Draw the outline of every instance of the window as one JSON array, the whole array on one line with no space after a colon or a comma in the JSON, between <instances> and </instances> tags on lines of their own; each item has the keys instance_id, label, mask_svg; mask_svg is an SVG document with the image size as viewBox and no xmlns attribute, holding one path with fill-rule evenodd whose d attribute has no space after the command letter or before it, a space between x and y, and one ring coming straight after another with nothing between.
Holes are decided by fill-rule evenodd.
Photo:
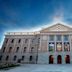
<instances>
[{"instance_id":1,"label":"window","mask_svg":"<svg viewBox=\"0 0 72 72\"><path fill-rule=\"evenodd\" d=\"M22 56L22 60L24 60L25 56Z\"/></svg>"},{"instance_id":2,"label":"window","mask_svg":"<svg viewBox=\"0 0 72 72\"><path fill-rule=\"evenodd\" d=\"M38 38L38 43L40 43L40 38Z\"/></svg>"},{"instance_id":3,"label":"window","mask_svg":"<svg viewBox=\"0 0 72 72\"><path fill-rule=\"evenodd\" d=\"M25 39L25 43L27 43L28 39Z\"/></svg>"},{"instance_id":4,"label":"window","mask_svg":"<svg viewBox=\"0 0 72 72\"><path fill-rule=\"evenodd\" d=\"M14 41L14 39L12 39L11 42L12 44Z\"/></svg>"},{"instance_id":5,"label":"window","mask_svg":"<svg viewBox=\"0 0 72 72\"><path fill-rule=\"evenodd\" d=\"M34 40L36 39L32 39L32 43L34 43Z\"/></svg>"},{"instance_id":6,"label":"window","mask_svg":"<svg viewBox=\"0 0 72 72\"><path fill-rule=\"evenodd\" d=\"M24 47L24 52L26 52L26 48L28 47Z\"/></svg>"},{"instance_id":7,"label":"window","mask_svg":"<svg viewBox=\"0 0 72 72\"><path fill-rule=\"evenodd\" d=\"M32 61L33 57L31 56L30 55L29 61Z\"/></svg>"},{"instance_id":8,"label":"window","mask_svg":"<svg viewBox=\"0 0 72 72\"><path fill-rule=\"evenodd\" d=\"M49 37L49 41L54 41L54 35L50 35Z\"/></svg>"},{"instance_id":9,"label":"window","mask_svg":"<svg viewBox=\"0 0 72 72\"><path fill-rule=\"evenodd\" d=\"M54 51L55 45L54 47L54 42L50 42L49 45L49 51Z\"/></svg>"},{"instance_id":10,"label":"window","mask_svg":"<svg viewBox=\"0 0 72 72\"><path fill-rule=\"evenodd\" d=\"M65 58L65 60L66 64L70 64L70 55L66 55Z\"/></svg>"},{"instance_id":11,"label":"window","mask_svg":"<svg viewBox=\"0 0 72 72\"><path fill-rule=\"evenodd\" d=\"M62 57L63 56L59 55L57 57L57 64L62 64Z\"/></svg>"},{"instance_id":12,"label":"window","mask_svg":"<svg viewBox=\"0 0 72 72\"><path fill-rule=\"evenodd\" d=\"M61 42L57 42L56 45L56 50L58 51L62 51L62 43Z\"/></svg>"},{"instance_id":13,"label":"window","mask_svg":"<svg viewBox=\"0 0 72 72\"><path fill-rule=\"evenodd\" d=\"M69 40L69 36L68 35L64 35L64 41L68 41Z\"/></svg>"},{"instance_id":14,"label":"window","mask_svg":"<svg viewBox=\"0 0 72 72\"><path fill-rule=\"evenodd\" d=\"M9 54L11 52L12 48L11 46L9 49Z\"/></svg>"},{"instance_id":15,"label":"window","mask_svg":"<svg viewBox=\"0 0 72 72\"><path fill-rule=\"evenodd\" d=\"M20 51L19 50L19 47L17 47L16 52Z\"/></svg>"},{"instance_id":16,"label":"window","mask_svg":"<svg viewBox=\"0 0 72 72\"><path fill-rule=\"evenodd\" d=\"M9 56L6 56L6 62L9 58Z\"/></svg>"},{"instance_id":17,"label":"window","mask_svg":"<svg viewBox=\"0 0 72 72\"><path fill-rule=\"evenodd\" d=\"M54 63L54 59L53 55L50 55L49 58L49 64L53 64Z\"/></svg>"},{"instance_id":18,"label":"window","mask_svg":"<svg viewBox=\"0 0 72 72\"><path fill-rule=\"evenodd\" d=\"M21 41L21 39L19 39L18 42L19 44Z\"/></svg>"},{"instance_id":19,"label":"window","mask_svg":"<svg viewBox=\"0 0 72 72\"><path fill-rule=\"evenodd\" d=\"M8 41L7 37L5 42L7 43Z\"/></svg>"},{"instance_id":20,"label":"window","mask_svg":"<svg viewBox=\"0 0 72 72\"><path fill-rule=\"evenodd\" d=\"M6 47L3 48L3 54L5 51Z\"/></svg>"},{"instance_id":21,"label":"window","mask_svg":"<svg viewBox=\"0 0 72 72\"><path fill-rule=\"evenodd\" d=\"M64 51L70 51L70 46L69 42L64 42Z\"/></svg>"},{"instance_id":22,"label":"window","mask_svg":"<svg viewBox=\"0 0 72 72\"><path fill-rule=\"evenodd\" d=\"M17 57L16 54L13 59L15 61Z\"/></svg>"},{"instance_id":23,"label":"window","mask_svg":"<svg viewBox=\"0 0 72 72\"><path fill-rule=\"evenodd\" d=\"M2 54L0 57L0 62L2 59Z\"/></svg>"},{"instance_id":24,"label":"window","mask_svg":"<svg viewBox=\"0 0 72 72\"><path fill-rule=\"evenodd\" d=\"M61 35L57 35L56 38L57 41L61 41Z\"/></svg>"},{"instance_id":25,"label":"window","mask_svg":"<svg viewBox=\"0 0 72 72\"><path fill-rule=\"evenodd\" d=\"M34 47L32 47L31 50L32 53L34 48Z\"/></svg>"}]
</instances>

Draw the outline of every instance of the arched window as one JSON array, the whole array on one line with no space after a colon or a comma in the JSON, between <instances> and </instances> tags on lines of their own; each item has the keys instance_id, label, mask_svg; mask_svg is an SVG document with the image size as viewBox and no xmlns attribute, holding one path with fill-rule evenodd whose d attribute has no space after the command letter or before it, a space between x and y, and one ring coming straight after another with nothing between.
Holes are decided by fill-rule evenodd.
<instances>
[{"instance_id":1,"label":"arched window","mask_svg":"<svg viewBox=\"0 0 72 72\"><path fill-rule=\"evenodd\" d=\"M19 47L17 47L16 52L20 51L19 50Z\"/></svg>"},{"instance_id":2,"label":"arched window","mask_svg":"<svg viewBox=\"0 0 72 72\"><path fill-rule=\"evenodd\" d=\"M9 56L6 56L6 62L9 58Z\"/></svg>"},{"instance_id":3,"label":"arched window","mask_svg":"<svg viewBox=\"0 0 72 72\"><path fill-rule=\"evenodd\" d=\"M12 39L11 42L12 44L14 41L14 39Z\"/></svg>"},{"instance_id":4,"label":"arched window","mask_svg":"<svg viewBox=\"0 0 72 72\"><path fill-rule=\"evenodd\" d=\"M24 47L24 51L22 52L26 52L27 47Z\"/></svg>"},{"instance_id":5,"label":"arched window","mask_svg":"<svg viewBox=\"0 0 72 72\"><path fill-rule=\"evenodd\" d=\"M31 52L33 52L34 48L35 47L31 47Z\"/></svg>"},{"instance_id":6,"label":"arched window","mask_svg":"<svg viewBox=\"0 0 72 72\"><path fill-rule=\"evenodd\" d=\"M16 54L13 59L15 61L17 57Z\"/></svg>"},{"instance_id":7,"label":"arched window","mask_svg":"<svg viewBox=\"0 0 72 72\"><path fill-rule=\"evenodd\" d=\"M28 39L25 39L25 43L29 42L28 41Z\"/></svg>"},{"instance_id":8,"label":"arched window","mask_svg":"<svg viewBox=\"0 0 72 72\"><path fill-rule=\"evenodd\" d=\"M58 55L57 58L57 62L58 64L62 64L62 59L61 55Z\"/></svg>"},{"instance_id":9,"label":"arched window","mask_svg":"<svg viewBox=\"0 0 72 72\"><path fill-rule=\"evenodd\" d=\"M12 48L13 47L9 47L9 54L11 52Z\"/></svg>"},{"instance_id":10,"label":"arched window","mask_svg":"<svg viewBox=\"0 0 72 72\"><path fill-rule=\"evenodd\" d=\"M19 39L18 42L19 44L21 41L21 39Z\"/></svg>"},{"instance_id":11,"label":"arched window","mask_svg":"<svg viewBox=\"0 0 72 72\"><path fill-rule=\"evenodd\" d=\"M5 51L6 47L3 48L3 54Z\"/></svg>"},{"instance_id":12,"label":"arched window","mask_svg":"<svg viewBox=\"0 0 72 72\"><path fill-rule=\"evenodd\" d=\"M8 40L7 37L5 41L7 44Z\"/></svg>"},{"instance_id":13,"label":"arched window","mask_svg":"<svg viewBox=\"0 0 72 72\"><path fill-rule=\"evenodd\" d=\"M22 56L22 60L24 60L25 56Z\"/></svg>"},{"instance_id":14,"label":"arched window","mask_svg":"<svg viewBox=\"0 0 72 72\"><path fill-rule=\"evenodd\" d=\"M54 59L53 55L50 55L49 58L49 64L53 64L54 60Z\"/></svg>"},{"instance_id":15,"label":"arched window","mask_svg":"<svg viewBox=\"0 0 72 72\"><path fill-rule=\"evenodd\" d=\"M65 60L66 64L69 64L70 62L70 56L68 55L66 55Z\"/></svg>"}]
</instances>

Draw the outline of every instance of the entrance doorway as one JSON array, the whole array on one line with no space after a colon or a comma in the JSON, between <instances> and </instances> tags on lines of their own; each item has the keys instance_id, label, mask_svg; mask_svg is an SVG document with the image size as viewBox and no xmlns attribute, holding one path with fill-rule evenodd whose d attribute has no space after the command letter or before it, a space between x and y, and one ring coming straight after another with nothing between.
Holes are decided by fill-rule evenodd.
<instances>
[{"instance_id":1,"label":"entrance doorway","mask_svg":"<svg viewBox=\"0 0 72 72\"><path fill-rule=\"evenodd\" d=\"M66 55L65 60L66 64L70 64L70 56L68 55Z\"/></svg>"},{"instance_id":2,"label":"entrance doorway","mask_svg":"<svg viewBox=\"0 0 72 72\"><path fill-rule=\"evenodd\" d=\"M62 60L61 55L58 55L57 58L57 62L58 64L62 64Z\"/></svg>"},{"instance_id":3,"label":"entrance doorway","mask_svg":"<svg viewBox=\"0 0 72 72\"><path fill-rule=\"evenodd\" d=\"M54 59L52 54L51 56L50 54L49 59L49 64L53 64Z\"/></svg>"}]
</instances>

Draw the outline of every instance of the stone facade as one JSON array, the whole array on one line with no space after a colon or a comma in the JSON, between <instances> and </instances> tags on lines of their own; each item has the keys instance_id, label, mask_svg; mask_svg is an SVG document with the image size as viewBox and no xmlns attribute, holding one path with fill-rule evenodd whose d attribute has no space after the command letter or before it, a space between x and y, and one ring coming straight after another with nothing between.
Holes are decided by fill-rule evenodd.
<instances>
[{"instance_id":1,"label":"stone facade","mask_svg":"<svg viewBox=\"0 0 72 72\"><path fill-rule=\"evenodd\" d=\"M63 25L59 23L57 24L56 24L47 28L44 29L38 32L30 32L32 33L28 32L27 33L21 32L11 32L6 34L5 37L4 42L1 49L0 54L0 62L18 63L33 63L48 64L71 64L72 62L72 28L65 25Z\"/></svg>"}]
</instances>

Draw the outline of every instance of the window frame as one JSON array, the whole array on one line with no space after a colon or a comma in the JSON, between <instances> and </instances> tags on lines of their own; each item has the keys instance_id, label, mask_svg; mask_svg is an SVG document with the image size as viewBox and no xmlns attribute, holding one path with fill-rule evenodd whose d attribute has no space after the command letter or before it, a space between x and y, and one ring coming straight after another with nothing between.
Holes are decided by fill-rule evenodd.
<instances>
[{"instance_id":1,"label":"window frame","mask_svg":"<svg viewBox=\"0 0 72 72\"><path fill-rule=\"evenodd\" d=\"M64 50L65 52L69 52L70 50L70 43L68 42L64 42ZM65 43L69 45L69 48L66 48L69 50L65 50Z\"/></svg>"},{"instance_id":2,"label":"window frame","mask_svg":"<svg viewBox=\"0 0 72 72\"><path fill-rule=\"evenodd\" d=\"M17 57L16 54L13 58L13 61L16 61Z\"/></svg>"},{"instance_id":3,"label":"window frame","mask_svg":"<svg viewBox=\"0 0 72 72\"><path fill-rule=\"evenodd\" d=\"M16 54L19 50L19 47L16 48Z\"/></svg>"},{"instance_id":4,"label":"window frame","mask_svg":"<svg viewBox=\"0 0 72 72\"><path fill-rule=\"evenodd\" d=\"M69 41L69 35L64 35L63 38L64 42L67 41ZM66 39L65 36L68 36Z\"/></svg>"},{"instance_id":5,"label":"window frame","mask_svg":"<svg viewBox=\"0 0 72 72\"><path fill-rule=\"evenodd\" d=\"M56 41L62 41L62 35L57 35L56 36ZM60 36L60 38L58 37Z\"/></svg>"},{"instance_id":6,"label":"window frame","mask_svg":"<svg viewBox=\"0 0 72 72\"><path fill-rule=\"evenodd\" d=\"M11 43L14 43L14 39L13 40L12 38Z\"/></svg>"},{"instance_id":7,"label":"window frame","mask_svg":"<svg viewBox=\"0 0 72 72\"><path fill-rule=\"evenodd\" d=\"M48 51L50 52L54 52L55 50L55 42L49 42L48 45ZM52 48L49 47L51 47L50 44L53 44ZM52 49L52 50L51 51L51 49Z\"/></svg>"},{"instance_id":8,"label":"window frame","mask_svg":"<svg viewBox=\"0 0 72 72\"><path fill-rule=\"evenodd\" d=\"M5 60L8 61L9 60L9 56L7 55Z\"/></svg>"},{"instance_id":9,"label":"window frame","mask_svg":"<svg viewBox=\"0 0 72 72\"><path fill-rule=\"evenodd\" d=\"M24 51L22 52L26 52L27 47L24 47Z\"/></svg>"},{"instance_id":10,"label":"window frame","mask_svg":"<svg viewBox=\"0 0 72 72\"><path fill-rule=\"evenodd\" d=\"M56 51L58 52L62 52L63 48L62 50L62 42L57 42L56 43ZM59 43L60 43L61 46L61 50L58 50L57 45Z\"/></svg>"},{"instance_id":11,"label":"window frame","mask_svg":"<svg viewBox=\"0 0 72 72\"><path fill-rule=\"evenodd\" d=\"M18 43L21 43L21 39L20 40L19 38Z\"/></svg>"},{"instance_id":12,"label":"window frame","mask_svg":"<svg viewBox=\"0 0 72 72\"><path fill-rule=\"evenodd\" d=\"M50 35L49 36L49 41L54 41L55 37L55 35ZM53 38L51 37L53 36Z\"/></svg>"}]
</instances>

